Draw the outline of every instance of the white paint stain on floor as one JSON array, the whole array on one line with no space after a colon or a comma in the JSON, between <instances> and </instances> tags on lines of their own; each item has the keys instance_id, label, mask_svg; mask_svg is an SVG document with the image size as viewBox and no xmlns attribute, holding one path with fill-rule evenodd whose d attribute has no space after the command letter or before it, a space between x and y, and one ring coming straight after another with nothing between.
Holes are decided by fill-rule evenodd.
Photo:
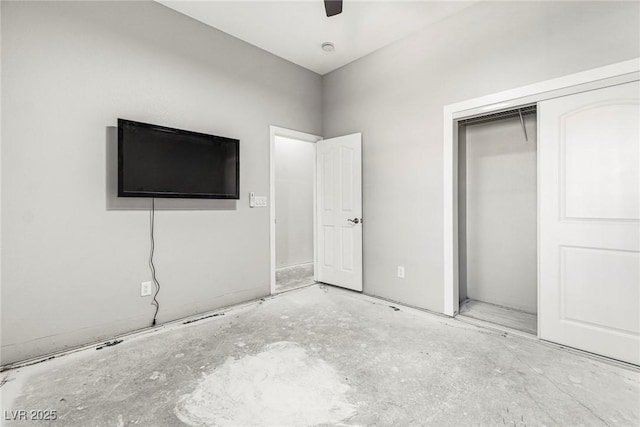
<instances>
[{"instance_id":1,"label":"white paint stain on floor","mask_svg":"<svg viewBox=\"0 0 640 427\"><path fill-rule=\"evenodd\" d=\"M192 392L181 397L174 411L180 420L191 426L284 425L303 425L336 424L356 414L356 407L348 402L346 396L349 386L344 383L334 368L323 360L308 355L304 349L292 342L278 342L266 346L263 352L236 360L231 358L209 375L205 375Z\"/></svg>"}]
</instances>

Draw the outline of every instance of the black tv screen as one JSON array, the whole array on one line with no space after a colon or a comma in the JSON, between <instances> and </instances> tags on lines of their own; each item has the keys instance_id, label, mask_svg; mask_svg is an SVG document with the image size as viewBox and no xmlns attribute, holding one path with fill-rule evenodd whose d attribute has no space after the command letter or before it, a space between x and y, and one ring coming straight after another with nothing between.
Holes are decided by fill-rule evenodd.
<instances>
[{"instance_id":1,"label":"black tv screen","mask_svg":"<svg viewBox=\"0 0 640 427\"><path fill-rule=\"evenodd\" d=\"M118 197L196 198L225 199L239 199L239 140L121 119L118 119Z\"/></svg>"}]
</instances>

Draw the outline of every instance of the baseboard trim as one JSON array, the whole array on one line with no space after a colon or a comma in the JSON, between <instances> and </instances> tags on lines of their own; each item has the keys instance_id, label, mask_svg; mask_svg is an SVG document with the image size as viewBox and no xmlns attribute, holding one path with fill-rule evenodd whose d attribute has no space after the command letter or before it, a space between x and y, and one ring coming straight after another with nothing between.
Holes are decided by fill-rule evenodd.
<instances>
[{"instance_id":1,"label":"baseboard trim","mask_svg":"<svg viewBox=\"0 0 640 427\"><path fill-rule=\"evenodd\" d=\"M51 352L43 355L14 362L3 365L0 365L0 372L3 372L37 364L50 360L89 349L93 349L112 341L117 340L132 339L142 336L160 333L176 329L182 327L188 327L197 322L198 324L216 319L219 315L242 309L264 301L278 297L280 294L272 295L267 294L244 302L233 304L216 309L193 315L183 317L153 326L114 335L104 339L93 341L61 350Z\"/></svg>"}]
</instances>

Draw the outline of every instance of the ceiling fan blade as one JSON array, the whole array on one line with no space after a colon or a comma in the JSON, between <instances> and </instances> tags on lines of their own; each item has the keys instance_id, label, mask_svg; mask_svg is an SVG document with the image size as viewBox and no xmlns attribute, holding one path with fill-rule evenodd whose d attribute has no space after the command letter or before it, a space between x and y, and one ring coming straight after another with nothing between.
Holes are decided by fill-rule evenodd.
<instances>
[{"instance_id":1,"label":"ceiling fan blade","mask_svg":"<svg viewBox=\"0 0 640 427\"><path fill-rule=\"evenodd\" d=\"M342 7L343 1L341 0L324 0L325 9L327 17L329 17L340 14L342 11Z\"/></svg>"}]
</instances>

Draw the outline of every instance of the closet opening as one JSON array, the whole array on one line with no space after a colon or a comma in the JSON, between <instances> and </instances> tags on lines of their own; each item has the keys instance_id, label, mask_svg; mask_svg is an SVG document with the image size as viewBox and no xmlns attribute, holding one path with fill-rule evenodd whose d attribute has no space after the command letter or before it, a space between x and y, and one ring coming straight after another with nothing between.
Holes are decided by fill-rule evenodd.
<instances>
[{"instance_id":1,"label":"closet opening","mask_svg":"<svg viewBox=\"0 0 640 427\"><path fill-rule=\"evenodd\" d=\"M486 322L537 336L537 125L536 104L458 121L458 215L459 315L470 321Z\"/></svg>"}]
</instances>

